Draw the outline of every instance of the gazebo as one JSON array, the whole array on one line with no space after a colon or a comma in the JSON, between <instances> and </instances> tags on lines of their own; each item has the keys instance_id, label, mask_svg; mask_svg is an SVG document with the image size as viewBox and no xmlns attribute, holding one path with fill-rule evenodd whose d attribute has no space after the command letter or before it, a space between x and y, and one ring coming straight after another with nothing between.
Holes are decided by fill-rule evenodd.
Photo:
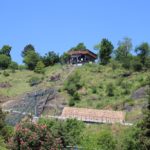
<instances>
[{"instance_id":1,"label":"gazebo","mask_svg":"<svg viewBox=\"0 0 150 150\"><path fill-rule=\"evenodd\" d=\"M90 62L95 62L96 58L97 60L97 55L91 51L87 49L85 50L79 50L73 51L73 50L68 52L69 56L70 54L69 63L72 64L84 64Z\"/></svg>"}]
</instances>

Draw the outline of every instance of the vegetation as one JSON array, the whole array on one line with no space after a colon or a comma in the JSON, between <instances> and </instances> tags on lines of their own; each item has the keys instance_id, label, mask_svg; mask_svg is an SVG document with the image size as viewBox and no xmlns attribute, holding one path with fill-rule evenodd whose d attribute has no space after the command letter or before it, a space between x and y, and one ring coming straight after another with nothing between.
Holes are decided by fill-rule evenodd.
<instances>
[{"instance_id":1,"label":"vegetation","mask_svg":"<svg viewBox=\"0 0 150 150\"><path fill-rule=\"evenodd\" d=\"M101 64L105 65L108 64L110 59L111 59L111 55L113 51L114 46L112 44L108 39L102 39L102 40L99 44L95 46L96 47L94 48L99 50L99 57Z\"/></svg>"},{"instance_id":2,"label":"vegetation","mask_svg":"<svg viewBox=\"0 0 150 150\"><path fill-rule=\"evenodd\" d=\"M127 112L126 119L127 122L132 122L134 126L124 126L116 124L110 125L86 125L82 122L73 119L65 120L66 121L44 119L45 117L41 118L37 124L29 122L24 122L13 128L5 123L5 112L4 114L0 108L0 149L41 149L55 149L70 146L78 146L87 150L91 150L94 148L100 150L131 150L145 150L150 149L150 121L150 83L149 79L150 69L150 46L146 42L141 44L134 49L137 55L133 55L131 51L133 49L132 44L132 40L129 38L124 38L123 40L118 42L118 47L114 50L113 44L107 39L103 39L96 47L98 50L100 62L99 64L86 64L81 67L77 67L67 66L69 55L65 52L61 57L52 50L43 56L37 53L33 45L29 44L24 47L22 54L24 65L18 65L11 57L11 46L5 44L0 50L0 95L12 99L27 92L48 87L53 87L59 90L58 91L56 99L57 103L56 106L58 106L61 98L61 104L70 106L103 109L121 110ZM140 98L136 94L138 90L143 90L148 87L147 100L143 94ZM87 49L83 42L77 45L69 50L83 50ZM58 76L61 78L57 81L51 81L51 77ZM12 86L2 86L7 83ZM46 112L47 115L52 112ZM54 103L55 99L51 102Z\"/></svg>"}]
</instances>

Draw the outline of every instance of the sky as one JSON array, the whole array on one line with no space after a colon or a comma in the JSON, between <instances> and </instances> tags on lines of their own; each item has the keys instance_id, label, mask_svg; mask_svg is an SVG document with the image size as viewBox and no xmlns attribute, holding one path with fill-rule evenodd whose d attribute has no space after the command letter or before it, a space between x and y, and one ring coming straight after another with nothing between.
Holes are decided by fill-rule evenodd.
<instances>
[{"instance_id":1,"label":"sky","mask_svg":"<svg viewBox=\"0 0 150 150\"><path fill-rule=\"evenodd\" d=\"M119 40L121 40L125 37L129 37L132 38L133 46L135 47L143 42L150 42L150 0L0 0L0 48L4 45L9 45L13 47L11 52L13 60L21 64L22 62L21 52L27 44L33 44L37 52L43 55L49 51L54 51L60 54L68 50L72 47L77 45L79 42L83 42L86 46L90 50L94 51L93 46L100 42L102 38L106 38L110 40L116 48Z\"/></svg>"}]
</instances>

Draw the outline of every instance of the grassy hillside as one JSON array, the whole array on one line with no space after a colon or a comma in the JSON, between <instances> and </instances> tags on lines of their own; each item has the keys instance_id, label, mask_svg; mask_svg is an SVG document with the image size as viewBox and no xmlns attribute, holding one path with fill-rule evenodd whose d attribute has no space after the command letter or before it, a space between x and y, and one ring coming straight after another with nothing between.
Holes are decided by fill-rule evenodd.
<instances>
[{"instance_id":1,"label":"grassy hillside","mask_svg":"<svg viewBox=\"0 0 150 150\"><path fill-rule=\"evenodd\" d=\"M4 71L0 71L0 83L8 82L12 87L4 88L0 88L0 95L7 96L11 99L26 93L26 92L30 92L38 89L42 89L48 87L54 87L58 89L58 100L56 100L58 104L61 97L61 103L69 102L72 97L70 94L67 94L66 85L74 84L73 81L68 81L70 77L76 78L76 74L78 74L79 81L81 86L77 91L80 100L75 100L75 106L78 107L94 108L99 109L104 109L123 110L127 111L127 120L137 120L141 113L141 106L145 103L145 99L143 98L136 100L131 97L134 91L141 87L145 86L146 84L147 77L150 72L148 71L138 72L128 71L124 69L119 65L108 64L108 66L104 66L93 64L88 64L81 67L77 67L57 65L50 67L46 68L45 74L37 74L32 71L24 70L18 70L14 73L10 70L6 70L9 74L9 76L4 76ZM29 81L32 77L36 77L40 80L39 84L34 86L30 86ZM51 76L59 75L60 73L60 81L49 81Z\"/></svg>"}]
</instances>

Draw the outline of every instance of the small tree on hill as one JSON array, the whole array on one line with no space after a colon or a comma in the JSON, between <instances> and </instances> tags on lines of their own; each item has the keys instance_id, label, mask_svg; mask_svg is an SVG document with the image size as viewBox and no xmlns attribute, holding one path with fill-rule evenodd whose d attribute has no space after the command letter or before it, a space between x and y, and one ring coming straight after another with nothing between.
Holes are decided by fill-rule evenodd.
<instances>
[{"instance_id":1,"label":"small tree on hill","mask_svg":"<svg viewBox=\"0 0 150 150\"><path fill-rule=\"evenodd\" d=\"M0 69L7 69L9 65L11 62L11 60L9 56L2 54L0 54Z\"/></svg>"},{"instance_id":2,"label":"small tree on hill","mask_svg":"<svg viewBox=\"0 0 150 150\"><path fill-rule=\"evenodd\" d=\"M35 49L33 45L31 44L29 44L25 46L22 52L22 56L25 57L29 51L35 51Z\"/></svg>"},{"instance_id":3,"label":"small tree on hill","mask_svg":"<svg viewBox=\"0 0 150 150\"><path fill-rule=\"evenodd\" d=\"M110 59L111 59L111 55L113 51L114 47L111 42L107 39L103 38L105 39L102 39L101 43L99 43L99 44L95 46L95 49L99 50L99 58L101 62L101 64L105 65L108 64Z\"/></svg>"},{"instance_id":4,"label":"small tree on hill","mask_svg":"<svg viewBox=\"0 0 150 150\"><path fill-rule=\"evenodd\" d=\"M136 47L135 51L136 51L140 59L142 64L145 65L146 60L148 57L150 53L150 47L148 43L145 42L143 43L137 47Z\"/></svg>"},{"instance_id":5,"label":"small tree on hill","mask_svg":"<svg viewBox=\"0 0 150 150\"><path fill-rule=\"evenodd\" d=\"M37 65L37 63L40 59L40 58L39 54L34 51L28 51L25 56L24 58L24 62L28 68L28 69L33 70L34 70L36 65Z\"/></svg>"},{"instance_id":6,"label":"small tree on hill","mask_svg":"<svg viewBox=\"0 0 150 150\"><path fill-rule=\"evenodd\" d=\"M8 45L5 45L1 48L0 53L1 54L3 54L9 57L11 57L10 53L11 51L11 49L12 47Z\"/></svg>"},{"instance_id":7,"label":"small tree on hill","mask_svg":"<svg viewBox=\"0 0 150 150\"><path fill-rule=\"evenodd\" d=\"M45 66L43 62L41 61L39 61L36 66L34 71L37 73L42 73L42 75L45 71L44 68Z\"/></svg>"}]
</instances>

